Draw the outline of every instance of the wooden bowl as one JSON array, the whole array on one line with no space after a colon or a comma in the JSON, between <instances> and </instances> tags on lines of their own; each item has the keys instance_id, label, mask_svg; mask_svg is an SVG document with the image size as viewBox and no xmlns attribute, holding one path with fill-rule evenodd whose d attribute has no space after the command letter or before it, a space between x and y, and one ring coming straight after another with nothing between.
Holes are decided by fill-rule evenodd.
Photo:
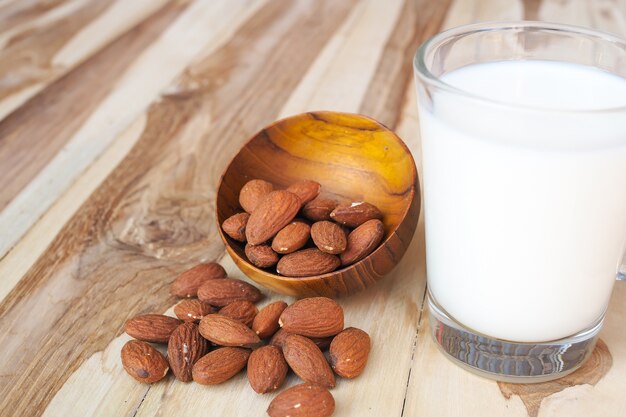
<instances>
[{"instance_id":1,"label":"wooden bowl","mask_svg":"<svg viewBox=\"0 0 626 417\"><path fill-rule=\"evenodd\" d=\"M228 252L239 268L254 281L277 292L298 297L316 296L339 297L354 293L374 284L393 269L405 253L416 228L420 207L420 195L415 163L405 144L389 129L372 119L361 115L332 112L312 112L294 116L275 122L254 135L233 159L221 177L216 202L218 228ZM238 202L239 191L246 182L254 178L264 179L274 184L276 188L285 188L298 180L309 179L321 183L322 195L333 197L340 201L367 201L377 206L384 214L385 238L377 249L361 261L330 273L302 278L285 277L268 270L261 269L248 262L244 252L245 245L232 239L223 233L221 225L226 218L242 210Z\"/></svg>"}]
</instances>

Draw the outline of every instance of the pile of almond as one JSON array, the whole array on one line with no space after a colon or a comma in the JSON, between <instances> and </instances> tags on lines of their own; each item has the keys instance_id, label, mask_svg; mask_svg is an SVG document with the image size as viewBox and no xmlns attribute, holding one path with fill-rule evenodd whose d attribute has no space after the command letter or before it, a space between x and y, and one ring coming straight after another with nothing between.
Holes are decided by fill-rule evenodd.
<instances>
[{"instance_id":1,"label":"pile of almond","mask_svg":"<svg viewBox=\"0 0 626 417\"><path fill-rule=\"evenodd\" d=\"M320 197L321 185L315 181L305 180L293 184L285 190L275 190L273 184L260 179L254 179L244 184L239 195L239 202L244 211L231 216L222 223L223 231L234 240L246 243L245 253L250 263L260 268L275 268L278 274L291 277L303 277L323 274L359 261L364 258L377 248L384 236L384 228L381 211L375 206L366 202L349 202L340 204L333 199ZM303 218L297 217L299 212Z\"/></svg>"},{"instance_id":2,"label":"pile of almond","mask_svg":"<svg viewBox=\"0 0 626 417\"><path fill-rule=\"evenodd\" d=\"M367 333L357 328L344 328L344 316L342 307L331 299L323 297L306 298L289 305L280 300L267 305L259 311L254 304L262 298L261 292L255 287L243 281L227 277L224 268L215 262L199 265L180 274L171 285L171 293L184 299L173 308L177 318L158 314L139 315L126 322L125 332L136 339L126 343L121 352L122 364L127 373L140 382L151 383L164 379L170 368L177 379L184 382L194 381L205 386L219 384L233 377L247 366L247 376L252 389L261 395L281 388L290 368L304 383L284 391L274 398L267 411L271 417L326 417L334 413L335 401L328 389L335 387L335 374L345 378L354 378L361 374L366 365L370 349L370 339ZM153 346L146 342L167 344L167 358ZM328 361L323 352L329 350Z\"/></svg>"}]
</instances>

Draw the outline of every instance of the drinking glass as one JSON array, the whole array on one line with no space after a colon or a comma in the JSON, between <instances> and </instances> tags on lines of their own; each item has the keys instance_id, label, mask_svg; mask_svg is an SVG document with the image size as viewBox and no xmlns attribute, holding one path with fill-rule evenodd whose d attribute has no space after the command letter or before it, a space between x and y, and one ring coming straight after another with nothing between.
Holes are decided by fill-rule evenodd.
<instances>
[{"instance_id":1,"label":"drinking glass","mask_svg":"<svg viewBox=\"0 0 626 417\"><path fill-rule=\"evenodd\" d=\"M479 84L469 91L446 82L444 75L470 65L500 62L535 61L582 65L626 80L626 40L609 34L574 26L536 22L492 22L459 27L435 35L419 47L414 62L421 132L428 291L431 333L439 349L449 358L466 369L486 377L511 382L540 382L558 378L576 370L592 354L616 278L625 278L624 253L626 246L626 106L576 108L550 105L532 105L482 96Z\"/></svg>"}]
</instances>

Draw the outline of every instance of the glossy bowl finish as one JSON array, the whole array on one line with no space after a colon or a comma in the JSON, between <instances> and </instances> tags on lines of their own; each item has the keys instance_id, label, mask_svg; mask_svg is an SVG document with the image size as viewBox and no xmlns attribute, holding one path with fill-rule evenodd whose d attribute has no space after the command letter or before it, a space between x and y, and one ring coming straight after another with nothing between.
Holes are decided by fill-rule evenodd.
<instances>
[{"instance_id":1,"label":"glossy bowl finish","mask_svg":"<svg viewBox=\"0 0 626 417\"><path fill-rule=\"evenodd\" d=\"M223 174L219 184L216 204L218 228L228 252L240 269L249 277L258 283L277 292L298 297L318 296L339 297L354 293L374 284L392 270L404 254L415 232L420 210L420 195L415 163L407 147L393 132L374 120L361 115L332 112L311 112L290 117L276 122L255 134L233 159ZM342 201L366 201L376 205L384 213L385 237L377 249L361 261L326 274L302 278L293 278L277 275L275 271L260 269L249 263L245 257L243 244L232 239L223 233L220 226L226 218L242 210L238 203L238 193L246 182L257 177L272 182L276 188L285 188L298 180L311 179L322 184L322 195Z\"/></svg>"}]
</instances>

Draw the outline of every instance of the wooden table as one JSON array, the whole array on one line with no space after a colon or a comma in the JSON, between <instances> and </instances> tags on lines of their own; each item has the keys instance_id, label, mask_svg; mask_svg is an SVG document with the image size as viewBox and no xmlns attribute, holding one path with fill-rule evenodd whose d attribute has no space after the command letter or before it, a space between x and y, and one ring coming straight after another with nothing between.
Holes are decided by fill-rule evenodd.
<instances>
[{"instance_id":1,"label":"wooden table","mask_svg":"<svg viewBox=\"0 0 626 417\"><path fill-rule=\"evenodd\" d=\"M235 416L261 416L274 395L254 395L243 374L216 388L180 383L171 378L151 386L139 384L123 373L118 354L127 337L122 330L125 320L139 313L170 311L176 301L167 291L175 274L202 260L220 260L234 277L243 277L225 253L213 220L214 193L220 173L242 143L259 128L283 116L318 109L366 113L396 130L419 160L419 140L411 62L417 44L443 28L476 21L524 18L576 23L626 35L626 1L506 0L255 1L249 0L168 1L164 0L4 0L0 5L0 412L1 416ZM423 229L421 223L410 250L395 271L377 287L342 301L349 324L368 330L374 341L367 371L355 381L340 381L335 390L336 416L626 416L626 283L617 284L601 337L608 348L599 349L587 369L563 381L526 387L501 384L476 377L449 363L436 349L427 332L428 313L424 308L425 276Z\"/></svg>"}]
</instances>

